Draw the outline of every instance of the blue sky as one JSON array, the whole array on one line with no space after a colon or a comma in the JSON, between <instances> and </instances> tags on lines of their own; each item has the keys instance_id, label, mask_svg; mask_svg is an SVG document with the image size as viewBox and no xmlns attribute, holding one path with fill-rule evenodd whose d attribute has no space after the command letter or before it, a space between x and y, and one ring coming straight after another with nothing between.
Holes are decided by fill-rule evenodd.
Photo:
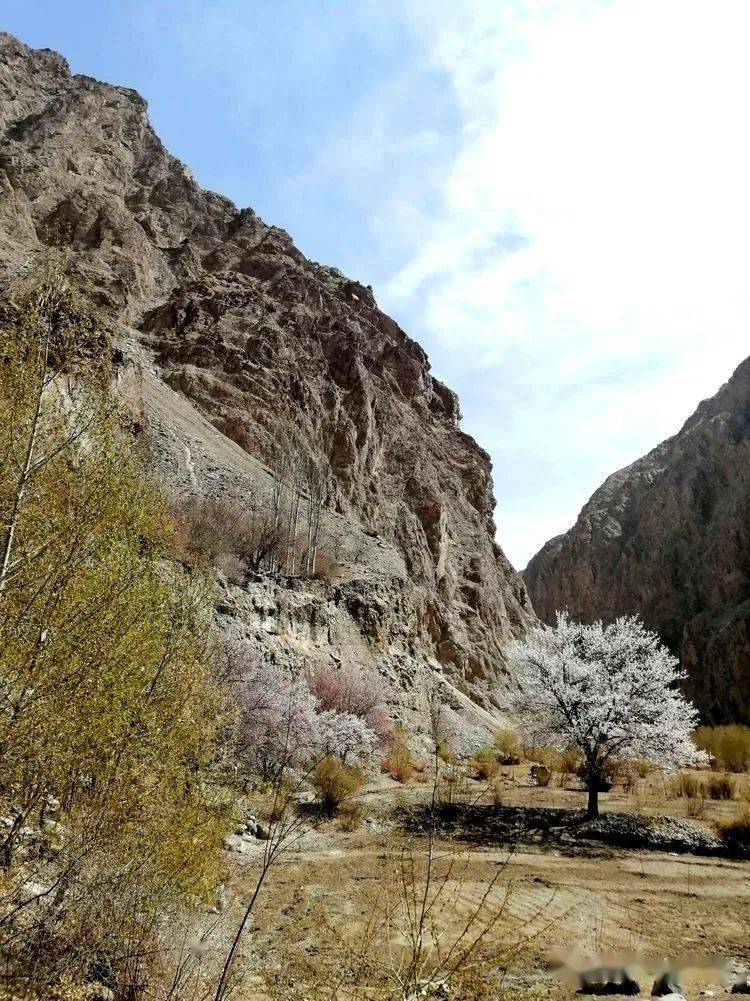
<instances>
[{"instance_id":1,"label":"blue sky","mask_svg":"<svg viewBox=\"0 0 750 1001\"><path fill-rule=\"evenodd\" d=\"M63 51L74 70L138 89L148 100L152 122L169 148L188 164L200 182L290 231L303 252L373 286L378 302L428 349L435 373L460 393L465 427L493 454L499 540L519 568L552 534L565 530L601 479L675 431L701 398L713 393L747 352L750 317L746 247L750 223L750 140L745 124L750 71L744 44L750 30L750 7L745 0L455 0L202 0L6 2L2 26L29 44Z\"/></svg>"}]
</instances>

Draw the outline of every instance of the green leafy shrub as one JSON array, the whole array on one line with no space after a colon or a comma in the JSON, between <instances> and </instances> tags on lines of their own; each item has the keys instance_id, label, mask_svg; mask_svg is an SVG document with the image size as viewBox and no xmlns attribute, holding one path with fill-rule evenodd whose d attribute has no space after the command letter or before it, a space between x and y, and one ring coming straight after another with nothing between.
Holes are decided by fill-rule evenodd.
<instances>
[{"instance_id":1,"label":"green leafy shrub","mask_svg":"<svg viewBox=\"0 0 750 1001\"><path fill-rule=\"evenodd\" d=\"M20 965L30 974L57 981L85 974L94 956L109 964L125 996L130 994L135 969L122 958L138 950L140 976L159 952L156 928L177 911L211 895L222 876L220 845L231 824L231 808L217 779L223 721L227 719L224 694L213 672L212 595L204 576L186 573L179 559L168 503L147 475L143 450L132 434L132 420L108 394L109 374L88 348L96 341L96 323L63 274L48 272L28 294L14 296L17 312L0 330L0 455L31 456L20 479L17 464L0 461L0 547L8 559L0 561L0 811L15 811L25 827L43 829L51 803L62 835L53 862L64 875L55 891L55 906L42 909L30 934L6 938L1 952L4 972ZM15 824L4 841L4 869L15 879L28 854Z\"/></svg>"}]
</instances>

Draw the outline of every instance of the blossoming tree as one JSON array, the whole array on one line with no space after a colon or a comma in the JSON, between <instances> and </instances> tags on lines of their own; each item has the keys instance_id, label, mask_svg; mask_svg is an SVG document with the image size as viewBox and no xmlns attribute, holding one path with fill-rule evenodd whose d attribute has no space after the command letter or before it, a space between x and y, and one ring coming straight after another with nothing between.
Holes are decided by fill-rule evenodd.
<instances>
[{"instance_id":1,"label":"blossoming tree","mask_svg":"<svg viewBox=\"0 0 750 1001\"><path fill-rule=\"evenodd\" d=\"M588 792L588 816L598 817L598 793L605 776L606 765L614 758L642 757L667 770L702 758L690 737L697 721L696 709L680 694L676 684L684 677L677 660L636 617L623 617L604 627L600 621L589 626L573 622L564 614L558 614L555 628L539 628L511 650L511 662L518 685L507 696L507 708L515 715L519 729L535 744L580 749L584 763L584 779Z\"/></svg>"}]
</instances>

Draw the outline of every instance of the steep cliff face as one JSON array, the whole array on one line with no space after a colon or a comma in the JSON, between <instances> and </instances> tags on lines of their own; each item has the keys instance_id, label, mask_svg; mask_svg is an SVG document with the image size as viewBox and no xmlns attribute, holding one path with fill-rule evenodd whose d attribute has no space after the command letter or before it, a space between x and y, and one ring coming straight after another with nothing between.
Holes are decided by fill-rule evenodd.
<instances>
[{"instance_id":1,"label":"steep cliff face","mask_svg":"<svg viewBox=\"0 0 750 1001\"><path fill-rule=\"evenodd\" d=\"M708 721L750 721L750 362L748 358L714 397L703 402L679 432L639 460L609 477L585 505L573 529L547 543L523 572L535 609L544 620L551 621L557 609L567 608L574 617L589 621L637 611L681 657L690 677L685 687Z\"/></svg>"},{"instance_id":2,"label":"steep cliff face","mask_svg":"<svg viewBox=\"0 0 750 1001\"><path fill-rule=\"evenodd\" d=\"M215 493L223 483L243 481L239 493L267 494L272 477L277 428L291 425L309 448L330 460L325 515L378 544L349 571L352 578L381 572L380 563L405 591L420 656L481 699L504 671L503 649L534 620L522 582L495 543L490 459L460 428L456 396L431 375L425 352L376 306L371 290L305 258L284 231L267 225L249 209L238 210L228 199L199 188L184 165L165 150L148 122L145 102L136 92L71 74L62 56L29 49L8 35L0 35L0 258L13 267L48 244L62 245L108 318L134 373L148 374L149 385L129 388L160 435L162 469L179 488ZM189 440L201 417L217 430L202 431L206 461L197 474ZM178 398L193 414L176 435L169 416ZM228 441L227 435L243 442L244 451Z\"/></svg>"}]
</instances>

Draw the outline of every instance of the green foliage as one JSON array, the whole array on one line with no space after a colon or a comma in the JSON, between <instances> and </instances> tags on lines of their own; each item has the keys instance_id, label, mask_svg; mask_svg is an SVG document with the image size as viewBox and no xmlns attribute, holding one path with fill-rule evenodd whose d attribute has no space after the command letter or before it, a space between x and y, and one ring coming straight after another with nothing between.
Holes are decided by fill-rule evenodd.
<instances>
[{"instance_id":1,"label":"green foliage","mask_svg":"<svg viewBox=\"0 0 750 1001\"><path fill-rule=\"evenodd\" d=\"M527 760L544 765L552 771L559 770L561 758L560 752L556 749L552 747L540 746L528 746L524 748L524 753Z\"/></svg>"},{"instance_id":2,"label":"green foliage","mask_svg":"<svg viewBox=\"0 0 750 1001\"><path fill-rule=\"evenodd\" d=\"M700 727L696 730L693 738L697 747L707 752L711 757L715 768L733 772L750 771L750 727L736 724L716 727Z\"/></svg>"},{"instance_id":3,"label":"green foliage","mask_svg":"<svg viewBox=\"0 0 750 1001\"><path fill-rule=\"evenodd\" d=\"M445 741L440 741L437 745L436 752L439 760L448 765L453 766L457 764L459 759L457 755L448 745Z\"/></svg>"},{"instance_id":4,"label":"green foliage","mask_svg":"<svg viewBox=\"0 0 750 1001\"><path fill-rule=\"evenodd\" d=\"M229 817L223 798L209 791L221 720L221 692L212 675L210 595L203 578L185 573L175 560L175 534L164 499L145 476L142 450L134 443L128 419L107 394L105 366L90 360L87 347L96 339L91 315L77 304L76 293L60 273L46 273L0 332L0 512L5 572L0 580L0 806L19 818L1 845L6 869L25 864L20 827L42 827L50 802L65 833L53 863L66 874L57 894L58 913L24 941L29 954L49 965L62 955L73 968L98 951L116 961L126 950L120 938L134 932L133 917L141 912L145 927L155 913L197 896L207 897L220 878L219 848ZM0 899L0 920L13 901Z\"/></svg>"}]
</instances>

